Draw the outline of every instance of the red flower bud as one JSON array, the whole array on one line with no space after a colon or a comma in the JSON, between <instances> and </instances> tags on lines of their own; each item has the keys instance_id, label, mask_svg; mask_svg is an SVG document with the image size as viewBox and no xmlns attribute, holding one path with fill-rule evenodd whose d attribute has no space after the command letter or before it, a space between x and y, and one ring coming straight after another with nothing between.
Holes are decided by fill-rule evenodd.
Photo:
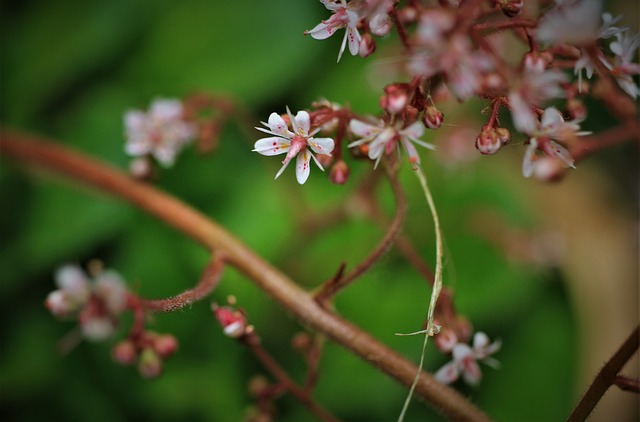
<instances>
[{"instance_id":1,"label":"red flower bud","mask_svg":"<svg viewBox=\"0 0 640 422\"><path fill-rule=\"evenodd\" d=\"M176 351L178 347L178 343L175 337L169 334L161 334L163 335L158 335L153 338L152 346L154 351L162 358L166 358L172 355Z\"/></svg>"},{"instance_id":2,"label":"red flower bud","mask_svg":"<svg viewBox=\"0 0 640 422\"><path fill-rule=\"evenodd\" d=\"M480 153L487 155L491 155L496 153L502 146L501 140L496 132L494 128L485 126L481 131L476 140L476 147Z\"/></svg>"},{"instance_id":3,"label":"red flower bud","mask_svg":"<svg viewBox=\"0 0 640 422\"><path fill-rule=\"evenodd\" d=\"M348 165L344 161L340 160L335 163L331 169L330 174L330 179L332 183L336 184L341 185L346 183L349 177L350 171Z\"/></svg>"},{"instance_id":4,"label":"red flower bud","mask_svg":"<svg viewBox=\"0 0 640 422\"><path fill-rule=\"evenodd\" d=\"M380 100L380 107L392 114L396 114L402 111L407 106L409 101L408 84L404 83L387 85L384 89L385 93Z\"/></svg>"},{"instance_id":5,"label":"red flower bud","mask_svg":"<svg viewBox=\"0 0 640 422\"><path fill-rule=\"evenodd\" d=\"M121 364L126 365L131 365L135 363L138 355L135 344L129 340L125 340L118 343L113 347L112 352L112 356L115 361Z\"/></svg>"},{"instance_id":6,"label":"red flower bud","mask_svg":"<svg viewBox=\"0 0 640 422\"><path fill-rule=\"evenodd\" d=\"M139 361L138 362L138 371L141 376L148 379L155 378L161 375L163 369L162 360L155 351L150 348L146 348L141 352Z\"/></svg>"},{"instance_id":7,"label":"red flower bud","mask_svg":"<svg viewBox=\"0 0 640 422\"><path fill-rule=\"evenodd\" d=\"M439 129L443 122L444 116L442 112L438 110L435 106L428 106L425 110L423 117L423 121L426 127L430 129Z\"/></svg>"}]
</instances>

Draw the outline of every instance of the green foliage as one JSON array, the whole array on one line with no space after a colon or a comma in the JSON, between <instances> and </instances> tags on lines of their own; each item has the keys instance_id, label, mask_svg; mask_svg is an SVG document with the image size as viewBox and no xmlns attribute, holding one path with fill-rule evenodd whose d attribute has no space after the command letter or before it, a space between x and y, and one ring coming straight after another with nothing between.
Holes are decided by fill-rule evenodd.
<instances>
[{"instance_id":1,"label":"green foliage","mask_svg":"<svg viewBox=\"0 0 640 422\"><path fill-rule=\"evenodd\" d=\"M220 2L200 0L87 2L67 0L13 4L3 14L2 123L45 134L124 169L129 159L123 154L122 115L128 108L144 108L154 96L183 96L194 90L231 93L263 121L271 111L283 112L286 104L297 111L321 96L352 105L358 112L375 114L378 94L361 78L365 61L347 56L336 66L338 39L319 42L301 34L326 16L320 4L312 1ZM3 211L0 248L2 340L0 344L1 411L17 420L241 420L251 402L246 388L249 378L264 371L247 351L221 334L205 301L181 312L156 317L151 328L175 334L181 344L177 354L166 362L166 373L157 381L143 381L132 368L117 366L110 358L109 345L81 344L66 357L56 356L55 344L72 326L51 317L41 303L53 286L52 274L59 264L98 258L123 274L134 291L153 298L168 296L194 285L209 257L206 252L180 234L125 204L47 174L26 172L5 161L0 172ZM498 249L466 226L480 206L505 216L514 226L526 227L532 220L515 189L504 183L504 175L482 164L473 169L483 178L470 177L468 169L446 178L436 160L428 159L426 168L439 207L448 250L446 283L454 283L459 312L470 316L477 329L504 340L504 348L496 357L504 363L501 371L485 368L485 382L475 390L462 390L499 420L522 420L523 408L532 420L561 420L570 406L575 357L574 325L567 298L556 283L528 265L510 263ZM308 209L319 215L346 200L371 163L353 162L351 182L345 187L334 186L315 168L306 186L298 187L290 167L276 183L272 179L280 164L250 152L253 141L233 125L225 130L219 150L207 157L188 150L173 169L164 172L157 184L218 221L268 260L276 263L309 290L333 275L343 260L351 267L367 255L384 230L365 218L353 218L309 239L299 239L294 212ZM394 250L336 301L340 313L417 362L422 337L396 337L394 333L418 330L427 310L430 289ZM328 344L322 359L317 401L345 420L394 420L399 413L407 390L333 344ZM214 299L223 303L227 294L235 294L271 351L298 381L304 378L304 366L287 341L299 328L243 276L228 268ZM434 255L432 222L415 178L407 170L402 180L409 193L408 235L429 263ZM307 420L311 417L294 400L281 399L279 420ZM408 420L432 419L434 412L415 402L409 410ZM431 349L427 356L427 370L436 370L446 359ZM390 194L385 190L379 193L387 210L393 209Z\"/></svg>"}]
</instances>

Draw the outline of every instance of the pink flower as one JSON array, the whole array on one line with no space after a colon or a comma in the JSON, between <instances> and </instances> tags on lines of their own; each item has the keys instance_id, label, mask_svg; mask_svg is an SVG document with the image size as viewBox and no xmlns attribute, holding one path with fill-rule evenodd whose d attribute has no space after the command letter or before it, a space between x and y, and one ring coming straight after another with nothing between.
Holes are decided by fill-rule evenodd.
<instances>
[{"instance_id":1,"label":"pink flower","mask_svg":"<svg viewBox=\"0 0 640 422\"><path fill-rule=\"evenodd\" d=\"M316 138L312 137L321 129L317 128L310 133L310 114L305 111L299 111L295 118L287 106L287 111L293 131L290 131L284 119L276 113L271 114L267 123L260 122L270 129L256 127L256 129L275 136L260 139L255 143L253 151L266 156L276 155L286 153L282 168L276 174L275 179L280 176L292 158L296 157L296 176L299 184L304 184L310 173L310 159L312 158L321 170L325 170L309 149L318 154L330 155L334 147L334 141L330 138Z\"/></svg>"},{"instance_id":2,"label":"pink flower","mask_svg":"<svg viewBox=\"0 0 640 422\"><path fill-rule=\"evenodd\" d=\"M361 37L357 29L358 22L360 18L357 12L355 12L345 0L320 0L328 10L332 10L333 14L328 20L324 20L313 28L304 32L305 35L310 35L315 39L321 40L331 37L338 29L346 28L344 37L342 42L337 61L339 62L348 41L350 54L354 56L359 53Z\"/></svg>"},{"instance_id":3,"label":"pink flower","mask_svg":"<svg viewBox=\"0 0 640 422\"><path fill-rule=\"evenodd\" d=\"M362 138L349 144L349 148L361 145L369 142L368 155L370 159L375 160L374 168L376 168L384 153L389 154L395 149L398 144L402 144L413 167L420 165L420 158L413 143L415 143L426 148L434 150L435 146L431 144L424 142L419 139L424 133L424 125L418 121L405 128L380 124L376 126L354 119L350 121L350 129L356 135Z\"/></svg>"},{"instance_id":4,"label":"pink flower","mask_svg":"<svg viewBox=\"0 0 640 422\"><path fill-rule=\"evenodd\" d=\"M230 307L226 306L219 307L216 303L212 304L212 309L216 318L222 327L225 335L232 338L238 338L248 333L247 332L248 327L245 314L238 310L235 310Z\"/></svg>"},{"instance_id":5,"label":"pink flower","mask_svg":"<svg viewBox=\"0 0 640 422\"><path fill-rule=\"evenodd\" d=\"M437 380L443 383L448 384L455 382L461 375L466 383L470 385L476 385L481 381L482 373L477 361L480 361L492 367L499 368L499 362L489 356L500 349L501 345L500 340L490 344L486 334L482 332L477 332L474 336L473 343L473 347L463 343L458 343L453 346L452 351L453 360L446 364L437 371L434 376Z\"/></svg>"},{"instance_id":6,"label":"pink flower","mask_svg":"<svg viewBox=\"0 0 640 422\"><path fill-rule=\"evenodd\" d=\"M163 166L168 167L173 164L178 153L195 135L195 127L183 120L183 106L181 100L160 98L153 101L147 113L139 110L131 110L126 112L124 118L126 137L125 152L132 156L140 156L151 155L157 159Z\"/></svg>"},{"instance_id":7,"label":"pink flower","mask_svg":"<svg viewBox=\"0 0 640 422\"><path fill-rule=\"evenodd\" d=\"M547 155L558 159L567 167L575 168L573 158L567 149L553 140L566 141L578 136L588 135L591 132L580 132L579 121L565 121L559 111L553 107L548 107L543 113L540 121L532 131L528 133L531 137L523 160L522 171L524 177L530 177L535 171L537 157L535 152L540 149Z\"/></svg>"}]
</instances>

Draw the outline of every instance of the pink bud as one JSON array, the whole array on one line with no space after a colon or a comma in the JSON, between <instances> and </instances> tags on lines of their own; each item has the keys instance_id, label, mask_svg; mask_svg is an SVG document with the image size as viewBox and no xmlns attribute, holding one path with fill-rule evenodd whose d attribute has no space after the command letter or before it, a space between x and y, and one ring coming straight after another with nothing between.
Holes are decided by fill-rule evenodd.
<instances>
[{"instance_id":1,"label":"pink bud","mask_svg":"<svg viewBox=\"0 0 640 422\"><path fill-rule=\"evenodd\" d=\"M335 163L331 169L330 174L330 179L332 183L340 185L345 184L348 180L350 172L348 165L344 161L340 160Z\"/></svg>"},{"instance_id":2,"label":"pink bud","mask_svg":"<svg viewBox=\"0 0 640 422\"><path fill-rule=\"evenodd\" d=\"M369 27L371 31L374 35L381 36L387 35L391 29L391 19L387 13L379 13L374 16L369 22Z\"/></svg>"},{"instance_id":3,"label":"pink bud","mask_svg":"<svg viewBox=\"0 0 640 422\"><path fill-rule=\"evenodd\" d=\"M506 0L501 2L500 6L503 13L507 16L512 18L519 16L522 12L524 8L524 0Z\"/></svg>"},{"instance_id":4,"label":"pink bud","mask_svg":"<svg viewBox=\"0 0 640 422\"><path fill-rule=\"evenodd\" d=\"M499 127L495 129L496 134L502 145L506 145L506 144L510 143L511 139L509 129Z\"/></svg>"},{"instance_id":5,"label":"pink bud","mask_svg":"<svg viewBox=\"0 0 640 422\"><path fill-rule=\"evenodd\" d=\"M130 365L134 364L137 358L137 351L135 346L133 342L129 340L125 340L118 343L113 347L112 351L112 355L115 361L121 364L126 365Z\"/></svg>"},{"instance_id":6,"label":"pink bud","mask_svg":"<svg viewBox=\"0 0 640 422\"><path fill-rule=\"evenodd\" d=\"M169 357L176 351L178 347L178 343L175 337L169 334L165 334L161 335L157 335L153 340L153 349L160 357L165 358Z\"/></svg>"},{"instance_id":7,"label":"pink bud","mask_svg":"<svg viewBox=\"0 0 640 422\"><path fill-rule=\"evenodd\" d=\"M139 372L142 377L148 379L155 378L161 375L163 368L162 361L160 357L150 348L146 348L141 352L137 367Z\"/></svg>"},{"instance_id":8,"label":"pink bud","mask_svg":"<svg viewBox=\"0 0 640 422\"><path fill-rule=\"evenodd\" d=\"M450 353L456 343L458 343L458 338L454 331L446 327L443 327L439 334L435 335L435 342L438 349L443 353Z\"/></svg>"},{"instance_id":9,"label":"pink bud","mask_svg":"<svg viewBox=\"0 0 640 422\"><path fill-rule=\"evenodd\" d=\"M55 290L48 295L45 301L45 305L53 315L58 316L67 316L77 310L77 305L73 299L63 290Z\"/></svg>"},{"instance_id":10,"label":"pink bud","mask_svg":"<svg viewBox=\"0 0 640 422\"><path fill-rule=\"evenodd\" d=\"M407 106L409 99L408 88L408 84L397 83L395 84L388 85L384 88L385 93L380 100L380 106L391 114L396 114L403 110Z\"/></svg>"},{"instance_id":11,"label":"pink bud","mask_svg":"<svg viewBox=\"0 0 640 422\"><path fill-rule=\"evenodd\" d=\"M439 129L442 125L444 116L442 112L438 110L435 106L428 106L425 110L423 118L423 121L426 127L432 129Z\"/></svg>"},{"instance_id":12,"label":"pink bud","mask_svg":"<svg viewBox=\"0 0 640 422\"><path fill-rule=\"evenodd\" d=\"M376 47L376 43L373 37L370 33L365 33L362 37L359 47L359 55L364 58L369 56L375 51Z\"/></svg>"},{"instance_id":13,"label":"pink bud","mask_svg":"<svg viewBox=\"0 0 640 422\"><path fill-rule=\"evenodd\" d=\"M153 167L150 158L146 156L134 158L129 165L129 172L133 177L137 179L144 180L150 179L153 174Z\"/></svg>"},{"instance_id":14,"label":"pink bud","mask_svg":"<svg viewBox=\"0 0 640 422\"><path fill-rule=\"evenodd\" d=\"M480 153L487 155L491 155L496 153L502 147L502 143L495 130L491 127L484 126L476 140L476 147Z\"/></svg>"},{"instance_id":15,"label":"pink bud","mask_svg":"<svg viewBox=\"0 0 640 422\"><path fill-rule=\"evenodd\" d=\"M213 303L212 308L216 318L223 328L224 334L233 338L238 338L247 333L247 324L246 317L240 312L227 307L219 307Z\"/></svg>"},{"instance_id":16,"label":"pink bud","mask_svg":"<svg viewBox=\"0 0 640 422\"><path fill-rule=\"evenodd\" d=\"M578 120L582 120L586 118L587 111L585 105L581 100L574 98L568 100L566 105L569 116L573 119Z\"/></svg>"}]
</instances>

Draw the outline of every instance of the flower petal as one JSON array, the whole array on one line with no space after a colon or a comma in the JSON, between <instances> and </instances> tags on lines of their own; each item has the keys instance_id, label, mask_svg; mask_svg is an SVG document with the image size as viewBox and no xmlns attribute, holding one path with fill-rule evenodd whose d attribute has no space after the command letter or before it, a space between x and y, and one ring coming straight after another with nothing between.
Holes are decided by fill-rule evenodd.
<instances>
[{"instance_id":1,"label":"flower petal","mask_svg":"<svg viewBox=\"0 0 640 422\"><path fill-rule=\"evenodd\" d=\"M568 150L559 144L553 141L550 141L550 150L552 154L563 162L567 166L575 169L574 160Z\"/></svg>"},{"instance_id":2,"label":"flower petal","mask_svg":"<svg viewBox=\"0 0 640 422\"><path fill-rule=\"evenodd\" d=\"M280 154L285 153L289 150L291 144L290 140L284 138L278 137L269 137L260 139L256 142L252 151L257 152L262 155L271 156Z\"/></svg>"},{"instance_id":3,"label":"flower petal","mask_svg":"<svg viewBox=\"0 0 640 422\"><path fill-rule=\"evenodd\" d=\"M358 55L361 40L361 36L355 27L349 25L346 31L346 35L348 40L349 50L352 56Z\"/></svg>"},{"instance_id":4,"label":"flower petal","mask_svg":"<svg viewBox=\"0 0 640 422\"><path fill-rule=\"evenodd\" d=\"M562 115L559 110L554 107L549 107L544 110L541 119L541 129L544 131L549 129L553 129L557 128L563 124L564 124L564 119Z\"/></svg>"},{"instance_id":5,"label":"flower petal","mask_svg":"<svg viewBox=\"0 0 640 422\"><path fill-rule=\"evenodd\" d=\"M400 131L401 134L410 138L419 138L424 134L425 128L421 121L417 121L412 124L404 129Z\"/></svg>"},{"instance_id":6,"label":"flower petal","mask_svg":"<svg viewBox=\"0 0 640 422\"><path fill-rule=\"evenodd\" d=\"M434 378L440 382L446 384L450 384L454 382L459 378L460 372L458 367L455 362L456 361L451 361L443 366L434 374Z\"/></svg>"},{"instance_id":7,"label":"flower petal","mask_svg":"<svg viewBox=\"0 0 640 422\"><path fill-rule=\"evenodd\" d=\"M291 133L288 129L288 127L284 119L278 114L274 112L269 116L268 125L272 133L278 135L286 137L290 137Z\"/></svg>"},{"instance_id":8,"label":"flower petal","mask_svg":"<svg viewBox=\"0 0 640 422\"><path fill-rule=\"evenodd\" d=\"M299 184L304 184L309 176L310 172L310 168L309 164L311 156L311 152L307 149L302 150L297 156L296 163L296 177Z\"/></svg>"},{"instance_id":9,"label":"flower petal","mask_svg":"<svg viewBox=\"0 0 640 422\"><path fill-rule=\"evenodd\" d=\"M333 150L335 145L333 139L329 138L310 138L306 141L313 151L319 154L329 155Z\"/></svg>"},{"instance_id":10,"label":"flower petal","mask_svg":"<svg viewBox=\"0 0 640 422\"><path fill-rule=\"evenodd\" d=\"M283 166L280 169L276 175L274 179L276 179L283 173L285 169L288 165L290 161L291 160L288 160L283 162Z\"/></svg>"},{"instance_id":11,"label":"flower petal","mask_svg":"<svg viewBox=\"0 0 640 422\"><path fill-rule=\"evenodd\" d=\"M381 128L361 121L360 120L352 119L350 122L349 126L351 130L355 135L360 136L365 138L381 132Z\"/></svg>"},{"instance_id":12,"label":"flower petal","mask_svg":"<svg viewBox=\"0 0 640 422\"><path fill-rule=\"evenodd\" d=\"M409 158L411 164L414 169L420 165L420 158L416 149L414 145L407 139L403 137L401 138L401 142Z\"/></svg>"},{"instance_id":13,"label":"flower petal","mask_svg":"<svg viewBox=\"0 0 640 422\"><path fill-rule=\"evenodd\" d=\"M482 373L478 364L474 358L468 358L463 361L462 373L464 381L468 384L474 386L476 385L481 381Z\"/></svg>"},{"instance_id":14,"label":"flower petal","mask_svg":"<svg viewBox=\"0 0 640 422\"><path fill-rule=\"evenodd\" d=\"M321 22L311 29L304 32L305 35L309 35L313 38L319 40L327 39L328 38L335 33L336 28L335 27L324 22Z\"/></svg>"},{"instance_id":15,"label":"flower petal","mask_svg":"<svg viewBox=\"0 0 640 422\"><path fill-rule=\"evenodd\" d=\"M306 137L308 136L310 128L310 114L306 111L299 111L294 119L295 123L295 133L301 136Z\"/></svg>"}]
</instances>

